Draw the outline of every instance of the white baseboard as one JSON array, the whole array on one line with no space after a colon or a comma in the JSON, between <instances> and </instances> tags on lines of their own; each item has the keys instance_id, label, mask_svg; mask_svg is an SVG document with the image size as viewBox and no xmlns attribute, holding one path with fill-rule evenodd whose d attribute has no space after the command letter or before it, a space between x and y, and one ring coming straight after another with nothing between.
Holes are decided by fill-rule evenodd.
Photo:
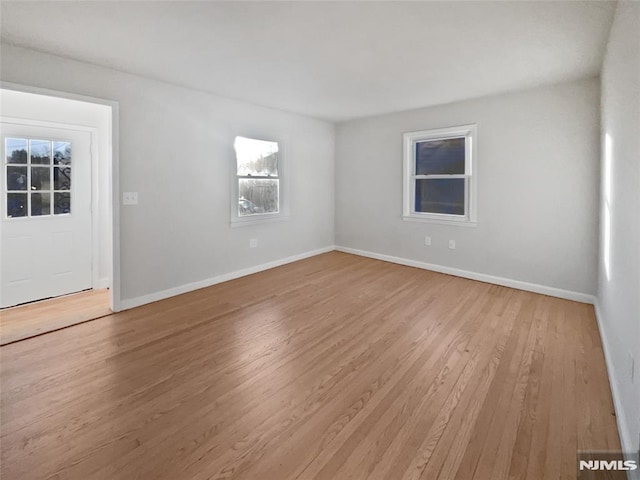
<instances>
[{"instance_id":1,"label":"white baseboard","mask_svg":"<svg viewBox=\"0 0 640 480\"><path fill-rule=\"evenodd\" d=\"M336 245L335 249L339 251L399 264L428 270L499 285L546 295L590 304L595 304L595 298L593 295L565 290L547 286L536 284L505 278L474 272L398 257Z\"/></svg>"},{"instance_id":2,"label":"white baseboard","mask_svg":"<svg viewBox=\"0 0 640 480\"><path fill-rule=\"evenodd\" d=\"M109 277L104 277L106 278L102 278L98 279L97 283L94 287L95 290L104 289L106 289L110 287Z\"/></svg>"},{"instance_id":3,"label":"white baseboard","mask_svg":"<svg viewBox=\"0 0 640 480\"><path fill-rule=\"evenodd\" d=\"M619 384L611 355L611 349L601 310L597 300L594 305L598 327L600 334L605 360L614 407L616 414L616 420L623 452L634 452L633 443L631 436L631 431L625 417L625 412L622 405L621 395L619 389ZM630 472L629 470L628 475L629 480L640 480L640 471Z\"/></svg>"},{"instance_id":4,"label":"white baseboard","mask_svg":"<svg viewBox=\"0 0 640 480\"><path fill-rule=\"evenodd\" d=\"M438 272L504 286L590 304L595 303L595 296L584 293L569 291L547 286L494 276L393 256L340 246L328 246L322 248L251 267L231 272L214 277L134 298L122 300L121 310L125 310L167 298L255 273L320 254L335 250L343 252L409 266ZM99 280L101 286L103 280Z\"/></svg>"},{"instance_id":5,"label":"white baseboard","mask_svg":"<svg viewBox=\"0 0 640 480\"><path fill-rule=\"evenodd\" d=\"M121 310L125 310L178 295L224 282L248 275L266 270L334 250L334 245L322 248L273 261L220 275L210 278L142 296L129 299L122 300L121 305Z\"/></svg>"}]
</instances>

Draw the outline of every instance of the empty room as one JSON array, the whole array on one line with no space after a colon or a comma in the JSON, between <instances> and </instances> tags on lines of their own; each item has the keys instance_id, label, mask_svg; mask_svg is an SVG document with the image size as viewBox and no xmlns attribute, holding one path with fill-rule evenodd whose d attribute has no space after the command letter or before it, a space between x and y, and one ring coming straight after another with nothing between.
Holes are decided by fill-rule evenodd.
<instances>
[{"instance_id":1,"label":"empty room","mask_svg":"<svg viewBox=\"0 0 640 480\"><path fill-rule=\"evenodd\" d=\"M0 130L2 146L0 217L0 477L4 480L228 480L473 480L640 479L640 1L17 1L0 2Z\"/></svg>"}]
</instances>

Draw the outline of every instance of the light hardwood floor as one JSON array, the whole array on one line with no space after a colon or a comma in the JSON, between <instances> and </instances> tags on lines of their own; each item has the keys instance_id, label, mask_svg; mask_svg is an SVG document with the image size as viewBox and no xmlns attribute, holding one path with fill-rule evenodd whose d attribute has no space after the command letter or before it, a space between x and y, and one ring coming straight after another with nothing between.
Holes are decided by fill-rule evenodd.
<instances>
[{"instance_id":1,"label":"light hardwood floor","mask_svg":"<svg viewBox=\"0 0 640 480\"><path fill-rule=\"evenodd\" d=\"M340 253L333 252L13 344L1 348L2 479L150 479L253 479L257 480L314 479L548 479L575 478L577 449L620 449L603 355L592 306Z\"/></svg>"},{"instance_id":2,"label":"light hardwood floor","mask_svg":"<svg viewBox=\"0 0 640 480\"><path fill-rule=\"evenodd\" d=\"M90 320L102 317L112 313L109 307L109 290L92 290L27 304L0 310L0 345L3 345L46 333Z\"/></svg>"}]
</instances>

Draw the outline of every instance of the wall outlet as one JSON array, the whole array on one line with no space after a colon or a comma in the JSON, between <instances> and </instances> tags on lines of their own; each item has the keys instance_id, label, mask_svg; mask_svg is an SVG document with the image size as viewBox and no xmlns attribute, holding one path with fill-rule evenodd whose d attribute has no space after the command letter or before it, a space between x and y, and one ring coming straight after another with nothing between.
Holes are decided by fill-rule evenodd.
<instances>
[{"instance_id":1,"label":"wall outlet","mask_svg":"<svg viewBox=\"0 0 640 480\"><path fill-rule=\"evenodd\" d=\"M124 205L137 205L138 203L138 192L123 192L123 196L122 203Z\"/></svg>"},{"instance_id":2,"label":"wall outlet","mask_svg":"<svg viewBox=\"0 0 640 480\"><path fill-rule=\"evenodd\" d=\"M424 241L424 245L426 246L430 246L431 244L431 237L429 236L425 236Z\"/></svg>"},{"instance_id":3,"label":"wall outlet","mask_svg":"<svg viewBox=\"0 0 640 480\"><path fill-rule=\"evenodd\" d=\"M448 245L449 249L456 249L456 244L455 240L449 240L449 241Z\"/></svg>"},{"instance_id":4,"label":"wall outlet","mask_svg":"<svg viewBox=\"0 0 640 480\"><path fill-rule=\"evenodd\" d=\"M258 246L258 239L250 239L249 244L250 248L257 248Z\"/></svg>"}]
</instances>

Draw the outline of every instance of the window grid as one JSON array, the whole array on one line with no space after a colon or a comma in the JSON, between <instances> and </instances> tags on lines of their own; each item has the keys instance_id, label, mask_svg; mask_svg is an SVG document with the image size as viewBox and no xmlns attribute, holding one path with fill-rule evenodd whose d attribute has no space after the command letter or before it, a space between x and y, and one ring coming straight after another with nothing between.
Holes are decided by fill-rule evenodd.
<instances>
[{"instance_id":1,"label":"window grid","mask_svg":"<svg viewBox=\"0 0 640 480\"><path fill-rule=\"evenodd\" d=\"M281 210L280 199L280 183L281 178L280 169L279 146L278 142L261 140L244 137L236 137L234 144L236 157L237 218L265 217L280 214Z\"/></svg>"},{"instance_id":2,"label":"window grid","mask_svg":"<svg viewBox=\"0 0 640 480\"><path fill-rule=\"evenodd\" d=\"M5 218L10 219L47 217L65 215L69 215L71 210L71 194L72 190L71 181L71 163L55 164L56 144L71 146L70 142L61 140L45 140L38 138L16 138L6 137L4 142L5 152L5 172L6 176L4 188L5 192ZM23 140L26 144L26 163L19 163L11 162L12 159L8 158L8 140ZM9 189L9 167L26 168L26 188L21 190ZM9 215L9 194L18 194L26 196L26 203L25 214L16 216ZM34 163L32 158L33 150L32 146L34 142L47 142L49 156L47 164L39 163ZM49 199L48 214L33 214L33 195L48 195ZM37 172L39 169L48 170L49 176L48 188L41 190L33 187L33 172ZM60 177L64 170L68 170L68 188L56 188L56 171ZM66 197L69 207L62 212L56 213L56 205L63 202L56 202L56 198L62 199Z\"/></svg>"}]
</instances>

